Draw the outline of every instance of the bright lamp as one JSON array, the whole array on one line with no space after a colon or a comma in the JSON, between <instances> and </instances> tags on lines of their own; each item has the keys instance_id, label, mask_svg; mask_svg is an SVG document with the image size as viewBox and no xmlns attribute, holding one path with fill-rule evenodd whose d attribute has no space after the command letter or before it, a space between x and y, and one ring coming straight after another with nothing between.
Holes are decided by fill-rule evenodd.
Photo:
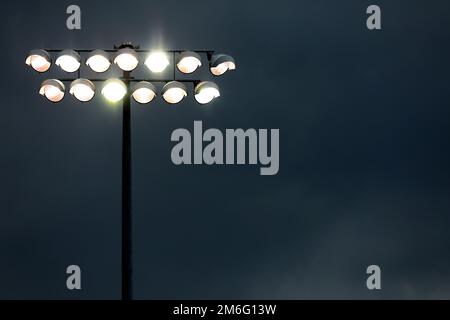
<instances>
[{"instance_id":1,"label":"bright lamp","mask_svg":"<svg viewBox=\"0 0 450 320\"><path fill-rule=\"evenodd\" d=\"M98 73L102 73L107 71L111 65L110 58L108 53L102 50L93 50L88 56L86 63L92 70Z\"/></svg>"},{"instance_id":2,"label":"bright lamp","mask_svg":"<svg viewBox=\"0 0 450 320\"><path fill-rule=\"evenodd\" d=\"M218 87L215 83L211 82L202 82L196 86L195 91L195 98L198 103L203 104L207 104L209 103L220 96L220 92Z\"/></svg>"},{"instance_id":3,"label":"bright lamp","mask_svg":"<svg viewBox=\"0 0 450 320\"><path fill-rule=\"evenodd\" d=\"M138 56L135 50L128 48L123 48L118 51L118 52L116 57L114 61L114 63L118 65L118 67L124 71L131 71L135 69L138 65L139 61Z\"/></svg>"},{"instance_id":4,"label":"bright lamp","mask_svg":"<svg viewBox=\"0 0 450 320\"><path fill-rule=\"evenodd\" d=\"M141 104L146 104L150 102L156 97L156 93L157 91L154 85L149 82L145 81L143 81L136 84L133 90L134 90L132 95L135 100L136 101Z\"/></svg>"},{"instance_id":5,"label":"bright lamp","mask_svg":"<svg viewBox=\"0 0 450 320\"><path fill-rule=\"evenodd\" d=\"M81 64L81 58L79 54L73 50L63 50L60 54L55 63L55 64L59 66L65 71L71 73L76 71L80 68Z\"/></svg>"},{"instance_id":6,"label":"bright lamp","mask_svg":"<svg viewBox=\"0 0 450 320\"><path fill-rule=\"evenodd\" d=\"M127 92L127 88L124 82L118 79L108 79L104 84L102 91L102 95L108 100L112 102L117 102L124 98Z\"/></svg>"},{"instance_id":7,"label":"bright lamp","mask_svg":"<svg viewBox=\"0 0 450 320\"><path fill-rule=\"evenodd\" d=\"M48 52L44 50L38 49L37 49L30 51L30 52L26 60L26 64L30 66L36 71L42 73L48 71L51 65L51 58Z\"/></svg>"},{"instance_id":8,"label":"bright lamp","mask_svg":"<svg viewBox=\"0 0 450 320\"><path fill-rule=\"evenodd\" d=\"M77 79L71 83L70 90L70 94L72 94L77 99L82 102L87 102L91 100L94 96L95 94L95 87L93 83L89 80L87 79Z\"/></svg>"},{"instance_id":9,"label":"bright lamp","mask_svg":"<svg viewBox=\"0 0 450 320\"><path fill-rule=\"evenodd\" d=\"M185 85L183 83L175 81L172 81L165 85L162 91L162 95L165 101L169 103L170 104L176 104L182 101L187 95L187 89Z\"/></svg>"},{"instance_id":10,"label":"bright lamp","mask_svg":"<svg viewBox=\"0 0 450 320\"><path fill-rule=\"evenodd\" d=\"M182 53L181 52L178 62L177 66L181 73L189 74L195 72L198 68L202 66L201 58L199 54L195 52L190 51L186 51Z\"/></svg>"},{"instance_id":11,"label":"bright lamp","mask_svg":"<svg viewBox=\"0 0 450 320\"><path fill-rule=\"evenodd\" d=\"M151 52L147 58L145 62L145 64L148 68L151 71L155 73L160 73L164 71L170 63L168 59L166 54L162 52Z\"/></svg>"},{"instance_id":12,"label":"bright lamp","mask_svg":"<svg viewBox=\"0 0 450 320\"><path fill-rule=\"evenodd\" d=\"M235 61L231 56L223 54L219 54L217 55L213 55L211 61L211 66L210 70L213 75L218 76L222 75L228 71L229 70L234 70L236 69L236 65Z\"/></svg>"},{"instance_id":13,"label":"bright lamp","mask_svg":"<svg viewBox=\"0 0 450 320\"><path fill-rule=\"evenodd\" d=\"M60 101L64 98L65 92L65 88L64 84L60 81L56 79L49 79L44 81L41 85L41 87L39 93L44 96L50 101L55 103Z\"/></svg>"}]
</instances>

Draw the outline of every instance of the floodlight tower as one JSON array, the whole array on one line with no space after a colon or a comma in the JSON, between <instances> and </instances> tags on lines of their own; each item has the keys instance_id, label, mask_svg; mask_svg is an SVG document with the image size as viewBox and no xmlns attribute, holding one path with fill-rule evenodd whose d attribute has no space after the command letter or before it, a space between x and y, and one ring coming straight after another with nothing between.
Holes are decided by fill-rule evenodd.
<instances>
[{"instance_id":1,"label":"floodlight tower","mask_svg":"<svg viewBox=\"0 0 450 320\"><path fill-rule=\"evenodd\" d=\"M121 246L122 262L121 266L122 274L122 287L121 294L122 300L133 300L133 251L132 188L132 147L131 124L131 97L140 104L150 103L157 95L156 88L151 82L161 82L165 83L161 93L165 101L170 104L179 104L188 94L188 89L184 83L193 83L195 99L199 104L204 105L208 104L220 96L219 88L214 82L197 80L176 80L176 67L182 74L189 74L193 73L202 66L202 54L207 56L211 73L216 77L236 68L235 61L231 56L223 54L216 54L210 50L176 50L164 51L142 50L128 42L112 49L64 49L37 49L30 51L25 63L41 74L50 70L53 60L50 53L56 53L57 57L54 63L67 73L73 73L78 71L78 78L59 79L48 79L42 82L39 93L52 102L57 103L63 100L65 95L65 87L64 82L70 82L70 92L78 101L89 102L95 96L95 87L94 82L103 82L103 87L101 93L105 98L114 103L122 101L123 108L122 139L122 241ZM136 79L130 75L139 64L139 54L148 54L144 63L152 73L162 73L170 64L168 54L173 56L173 78L164 80L158 79ZM108 70L113 62L122 72L121 79L81 79L80 69L82 62L81 54L87 54L85 63L96 73L102 73ZM114 54L114 60L109 54Z\"/></svg>"}]
</instances>

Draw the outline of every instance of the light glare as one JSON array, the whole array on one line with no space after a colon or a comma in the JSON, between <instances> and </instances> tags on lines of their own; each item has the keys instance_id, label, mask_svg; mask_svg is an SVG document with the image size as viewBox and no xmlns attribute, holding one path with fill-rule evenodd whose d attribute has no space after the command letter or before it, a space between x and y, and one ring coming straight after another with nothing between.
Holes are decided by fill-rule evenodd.
<instances>
[{"instance_id":1,"label":"light glare","mask_svg":"<svg viewBox=\"0 0 450 320\"><path fill-rule=\"evenodd\" d=\"M195 89L195 98L198 103L203 104L207 104L209 103L220 96L220 92L218 87L215 83L211 82L201 82Z\"/></svg>"},{"instance_id":2,"label":"light glare","mask_svg":"<svg viewBox=\"0 0 450 320\"><path fill-rule=\"evenodd\" d=\"M134 70L137 66L138 65L138 61L137 58L130 54L126 53L119 55L115 60L114 62L119 66L119 68L125 71L130 71Z\"/></svg>"},{"instance_id":3,"label":"light glare","mask_svg":"<svg viewBox=\"0 0 450 320\"><path fill-rule=\"evenodd\" d=\"M126 86L121 80L117 79L111 79L106 81L104 86L102 90L102 95L108 100L112 102L116 102L120 101L124 97L127 92L127 90Z\"/></svg>"},{"instance_id":4,"label":"light glare","mask_svg":"<svg viewBox=\"0 0 450 320\"><path fill-rule=\"evenodd\" d=\"M170 63L165 53L161 52L152 52L147 58L145 62L145 64L149 69L151 71L155 73L160 73L164 71Z\"/></svg>"}]
</instances>

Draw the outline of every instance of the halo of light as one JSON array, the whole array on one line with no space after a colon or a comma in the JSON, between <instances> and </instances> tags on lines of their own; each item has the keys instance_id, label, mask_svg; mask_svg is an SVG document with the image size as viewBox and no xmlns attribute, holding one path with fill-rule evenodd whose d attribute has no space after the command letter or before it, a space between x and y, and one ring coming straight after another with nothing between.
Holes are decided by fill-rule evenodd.
<instances>
[{"instance_id":1,"label":"halo of light","mask_svg":"<svg viewBox=\"0 0 450 320\"><path fill-rule=\"evenodd\" d=\"M131 71L135 69L138 65L139 63L138 56L135 50L134 50L130 48L121 48L117 53L117 55L114 61L114 62L118 67L124 71Z\"/></svg>"},{"instance_id":2,"label":"halo of light","mask_svg":"<svg viewBox=\"0 0 450 320\"><path fill-rule=\"evenodd\" d=\"M123 99L127 92L127 87L124 82L119 79L117 79L113 78L106 81L105 82L101 94L108 100L112 102L117 102Z\"/></svg>"},{"instance_id":3,"label":"halo of light","mask_svg":"<svg viewBox=\"0 0 450 320\"><path fill-rule=\"evenodd\" d=\"M102 50L93 50L88 56L86 63L92 70L98 73L102 73L107 71L111 65L111 63L110 58L108 53Z\"/></svg>"},{"instance_id":4,"label":"halo of light","mask_svg":"<svg viewBox=\"0 0 450 320\"><path fill-rule=\"evenodd\" d=\"M236 69L236 65L235 60L231 56L223 54L219 54L217 55L213 55L211 61L210 69L212 74L216 76L218 76L222 75L228 71L230 70L234 70Z\"/></svg>"},{"instance_id":5,"label":"halo of light","mask_svg":"<svg viewBox=\"0 0 450 320\"><path fill-rule=\"evenodd\" d=\"M68 49L70 50L63 50L58 57L55 63L57 65L61 67L61 69L67 72L71 73L76 71L80 68L81 64L81 58L79 54L73 50Z\"/></svg>"},{"instance_id":6,"label":"halo of light","mask_svg":"<svg viewBox=\"0 0 450 320\"><path fill-rule=\"evenodd\" d=\"M201 58L199 54L195 52L190 51L186 51L182 53L181 52L178 62L177 66L180 72L187 74L190 74L194 72L200 67L202 66Z\"/></svg>"},{"instance_id":7,"label":"halo of light","mask_svg":"<svg viewBox=\"0 0 450 320\"><path fill-rule=\"evenodd\" d=\"M77 79L71 83L70 90L69 92L77 99L82 102L87 102L91 100L94 96L95 94L95 87L93 83L89 80L87 79Z\"/></svg>"},{"instance_id":8,"label":"halo of light","mask_svg":"<svg viewBox=\"0 0 450 320\"><path fill-rule=\"evenodd\" d=\"M28 56L26 60L26 64L30 66L36 71L42 73L48 71L51 66L51 59L50 55L47 51L39 49L35 49L30 51Z\"/></svg>"},{"instance_id":9,"label":"halo of light","mask_svg":"<svg viewBox=\"0 0 450 320\"><path fill-rule=\"evenodd\" d=\"M155 51L150 53L145 61L145 65L147 66L149 70L155 73L160 73L164 71L169 65L170 63L167 56L164 52Z\"/></svg>"},{"instance_id":10,"label":"halo of light","mask_svg":"<svg viewBox=\"0 0 450 320\"><path fill-rule=\"evenodd\" d=\"M167 83L163 88L163 89L161 93L165 101L169 103L170 104L176 104L182 101L187 95L187 89L185 85L183 83L175 81L174 81Z\"/></svg>"},{"instance_id":11,"label":"halo of light","mask_svg":"<svg viewBox=\"0 0 450 320\"><path fill-rule=\"evenodd\" d=\"M210 82L202 82L196 86L195 91L195 98L198 103L203 104L207 104L219 97L220 97L220 93L219 88L216 83Z\"/></svg>"},{"instance_id":12,"label":"halo of light","mask_svg":"<svg viewBox=\"0 0 450 320\"><path fill-rule=\"evenodd\" d=\"M60 101L64 98L65 92L65 88L64 84L60 81L56 79L49 79L42 82L39 93L40 94L44 96L50 101L55 103Z\"/></svg>"},{"instance_id":13,"label":"halo of light","mask_svg":"<svg viewBox=\"0 0 450 320\"><path fill-rule=\"evenodd\" d=\"M146 104L150 102L156 97L156 93L157 91L155 86L149 82L145 81L144 81L137 83L133 90L133 94L132 95L135 101L136 101L141 104Z\"/></svg>"}]
</instances>

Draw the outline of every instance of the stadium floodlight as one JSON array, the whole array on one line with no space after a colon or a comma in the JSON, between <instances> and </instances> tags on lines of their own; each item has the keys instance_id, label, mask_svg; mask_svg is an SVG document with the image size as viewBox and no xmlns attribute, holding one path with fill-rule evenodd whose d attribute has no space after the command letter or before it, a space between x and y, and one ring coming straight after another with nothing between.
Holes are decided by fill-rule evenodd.
<instances>
[{"instance_id":1,"label":"stadium floodlight","mask_svg":"<svg viewBox=\"0 0 450 320\"><path fill-rule=\"evenodd\" d=\"M135 100L136 101L141 104L146 104L150 102L156 97L156 93L157 91L155 87L152 83L145 81L141 81L135 85L132 95Z\"/></svg>"},{"instance_id":2,"label":"stadium floodlight","mask_svg":"<svg viewBox=\"0 0 450 320\"><path fill-rule=\"evenodd\" d=\"M207 104L219 97L220 97L220 93L219 88L215 83L206 81L207 82L202 82L196 86L195 91L195 98L198 103L203 104Z\"/></svg>"},{"instance_id":3,"label":"stadium floodlight","mask_svg":"<svg viewBox=\"0 0 450 320\"><path fill-rule=\"evenodd\" d=\"M177 104L179 103L188 95L186 86L182 83L177 81L173 81L168 83L163 87L162 93L161 93L165 101L169 103L170 104Z\"/></svg>"},{"instance_id":4,"label":"stadium floodlight","mask_svg":"<svg viewBox=\"0 0 450 320\"><path fill-rule=\"evenodd\" d=\"M127 47L123 48L121 48L117 53L117 55L114 61L114 63L118 65L118 67L124 71L128 71L128 72L133 70L138 66L139 62L138 56L135 50L131 48Z\"/></svg>"},{"instance_id":5,"label":"stadium floodlight","mask_svg":"<svg viewBox=\"0 0 450 320\"><path fill-rule=\"evenodd\" d=\"M48 71L51 66L51 59L50 55L47 51L39 49L33 49L35 50L31 50L26 60L26 64L30 66L36 71L42 73Z\"/></svg>"},{"instance_id":6,"label":"stadium floodlight","mask_svg":"<svg viewBox=\"0 0 450 320\"><path fill-rule=\"evenodd\" d=\"M77 99L82 102L87 102L91 100L94 96L95 94L95 87L93 83L89 80L87 79L77 79L72 82L70 88L70 94L71 94Z\"/></svg>"},{"instance_id":7,"label":"stadium floodlight","mask_svg":"<svg viewBox=\"0 0 450 320\"><path fill-rule=\"evenodd\" d=\"M67 72L72 73L76 71L80 68L81 64L81 57L76 51L68 49L70 50L63 50L59 55L55 63L57 66L61 67L61 69Z\"/></svg>"},{"instance_id":8,"label":"stadium floodlight","mask_svg":"<svg viewBox=\"0 0 450 320\"><path fill-rule=\"evenodd\" d=\"M213 55L210 64L210 69L212 74L216 76L218 76L222 75L228 71L231 70L235 70L236 68L236 64L234 58L228 55L223 54L219 54L217 55Z\"/></svg>"},{"instance_id":9,"label":"stadium floodlight","mask_svg":"<svg viewBox=\"0 0 450 320\"><path fill-rule=\"evenodd\" d=\"M184 73L185 74L190 74L194 72L200 67L202 66L201 58L199 54L195 52L190 51L186 51L182 53L181 52L178 62L177 66L180 72Z\"/></svg>"},{"instance_id":10,"label":"stadium floodlight","mask_svg":"<svg viewBox=\"0 0 450 320\"><path fill-rule=\"evenodd\" d=\"M107 71L110 68L111 64L110 58L108 53L102 50L95 50L90 53L86 62L86 66L87 65L94 71L98 73L102 73Z\"/></svg>"},{"instance_id":11,"label":"stadium floodlight","mask_svg":"<svg viewBox=\"0 0 450 320\"><path fill-rule=\"evenodd\" d=\"M160 73L164 71L169 65L170 63L167 56L164 52L156 51L150 53L145 61L145 65L147 66L149 70L155 73Z\"/></svg>"},{"instance_id":12,"label":"stadium floodlight","mask_svg":"<svg viewBox=\"0 0 450 320\"><path fill-rule=\"evenodd\" d=\"M56 79L49 79L44 81L41 85L39 93L44 96L50 101L56 103L56 102L60 102L64 97L65 93L65 88L64 84L60 81Z\"/></svg>"},{"instance_id":13,"label":"stadium floodlight","mask_svg":"<svg viewBox=\"0 0 450 320\"><path fill-rule=\"evenodd\" d=\"M176 77L194 73L202 66L202 57L208 57L204 64L209 67L212 74L218 76L236 68L235 60L231 56L222 54L216 54L211 50L143 50L129 43L125 43L120 46L109 49L75 49L71 50L51 49L39 49L31 50L26 59L26 64L36 71L42 73L48 71L53 63L65 71L71 73L78 71L77 75L61 79L49 79L42 82L39 90L40 94L53 103L61 102L65 96L65 84L70 86L69 93L79 101L86 102L92 101L96 93L96 87L101 88L101 95L107 100L113 103L121 101L122 111L122 231L121 244L122 300L133 300L133 268L132 245L133 232L131 199L132 195L132 145L131 132L132 114L131 103L132 99L140 104L147 104L155 100L157 94L157 88L154 83L164 84L161 93L163 100L170 104L178 104L188 96L188 88L193 90L193 96L198 103L204 105L209 103L221 96L218 85L213 82L185 76L180 80ZM113 62L122 70L121 75L114 75L111 79L105 76L93 79L82 74L82 61L86 63L84 67L101 74L109 70ZM146 77L139 79L132 73L139 65L140 61L144 61L144 65L153 73L162 73L170 67L170 76ZM119 70L110 70L111 75ZM50 56L55 53L55 57Z\"/></svg>"},{"instance_id":14,"label":"stadium floodlight","mask_svg":"<svg viewBox=\"0 0 450 320\"><path fill-rule=\"evenodd\" d=\"M127 93L127 88L124 82L119 79L117 79L113 78L106 81L105 82L102 91L103 96L108 100L112 102L117 102L123 99L124 97Z\"/></svg>"}]
</instances>

